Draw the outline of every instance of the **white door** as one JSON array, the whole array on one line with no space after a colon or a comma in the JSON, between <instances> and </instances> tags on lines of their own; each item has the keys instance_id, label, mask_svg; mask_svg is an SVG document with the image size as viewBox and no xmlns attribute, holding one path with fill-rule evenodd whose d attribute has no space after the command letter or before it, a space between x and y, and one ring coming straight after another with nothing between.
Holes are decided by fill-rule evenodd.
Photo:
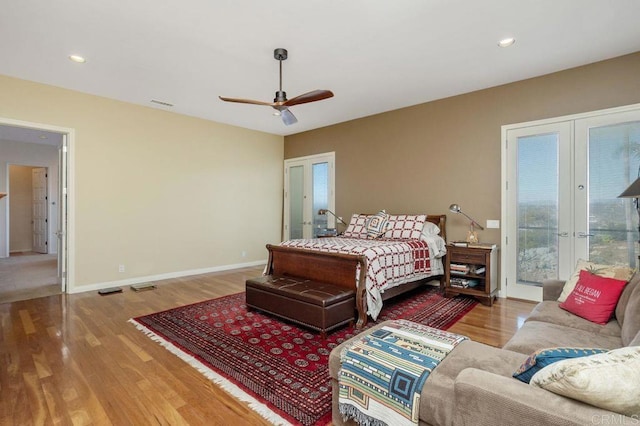
<instances>
[{"instance_id":1,"label":"white door","mask_svg":"<svg viewBox=\"0 0 640 426\"><path fill-rule=\"evenodd\" d=\"M505 184L503 218L505 224L503 282L508 297L541 301L542 291L541 284L544 279L567 279L573 271L579 258L597 263L636 266L639 216L631 200L617 197L640 175L640 111L638 107L595 112L540 124L526 124L506 129L505 163L507 180Z\"/></svg>"},{"instance_id":2,"label":"white door","mask_svg":"<svg viewBox=\"0 0 640 426\"><path fill-rule=\"evenodd\" d=\"M284 239L314 238L325 229L335 227L334 217L329 214L319 215L320 210L328 209L334 213L334 195L335 153L324 154L285 160L284 177L285 190L284 197Z\"/></svg>"},{"instance_id":3,"label":"white door","mask_svg":"<svg viewBox=\"0 0 640 426\"><path fill-rule=\"evenodd\" d=\"M584 177L583 187L577 186L575 196L576 207L575 223L576 237L574 241L576 257L602 264L614 264L636 267L638 251L638 224L639 216L631 199L617 197L640 176L640 110L609 114L575 120L576 168L576 175Z\"/></svg>"},{"instance_id":4,"label":"white door","mask_svg":"<svg viewBox=\"0 0 640 426\"><path fill-rule=\"evenodd\" d=\"M505 254L507 269L505 281L508 297L532 300L541 300L542 292L540 285L543 279L565 277L573 258L571 232L571 123L555 123L545 125L531 126L507 131L506 149L509 167L508 178L508 199L505 224L507 233Z\"/></svg>"},{"instance_id":5,"label":"white door","mask_svg":"<svg viewBox=\"0 0 640 426\"><path fill-rule=\"evenodd\" d=\"M46 168L32 168L32 208L33 212L32 219L32 251L39 253L48 253L48 216L47 183L47 172Z\"/></svg>"},{"instance_id":6,"label":"white door","mask_svg":"<svg viewBox=\"0 0 640 426\"><path fill-rule=\"evenodd\" d=\"M63 293L66 291L66 286L67 266L66 262L67 256L67 237L67 148L67 142L66 135L63 135L63 140L58 153L59 158L58 167L59 176L58 221L58 230L56 234L58 239L58 272L57 277Z\"/></svg>"}]
</instances>

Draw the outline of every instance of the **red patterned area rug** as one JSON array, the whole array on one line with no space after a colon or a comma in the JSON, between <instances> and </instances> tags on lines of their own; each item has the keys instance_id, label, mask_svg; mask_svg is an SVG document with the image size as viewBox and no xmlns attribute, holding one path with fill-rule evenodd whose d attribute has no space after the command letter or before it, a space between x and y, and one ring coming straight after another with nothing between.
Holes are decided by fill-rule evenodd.
<instances>
[{"instance_id":1,"label":"red patterned area rug","mask_svg":"<svg viewBox=\"0 0 640 426\"><path fill-rule=\"evenodd\" d=\"M324 341L316 333L256 311L247 311L244 292L131 319L132 323L151 338L188 363L240 400L248 402L250 407L275 424L327 425L331 420L331 388L328 370L329 352L340 343L358 334L351 326L331 332ZM447 329L476 305L475 300L460 297L449 299L442 297L436 288L429 288L386 302L378 320L407 319L441 329ZM367 328L375 324L369 321Z\"/></svg>"}]
</instances>

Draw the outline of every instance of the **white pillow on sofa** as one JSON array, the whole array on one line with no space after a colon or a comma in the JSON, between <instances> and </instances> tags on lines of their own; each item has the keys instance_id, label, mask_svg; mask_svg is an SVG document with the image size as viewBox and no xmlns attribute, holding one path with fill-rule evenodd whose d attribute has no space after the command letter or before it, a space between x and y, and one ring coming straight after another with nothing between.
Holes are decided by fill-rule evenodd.
<instances>
[{"instance_id":1,"label":"white pillow on sofa","mask_svg":"<svg viewBox=\"0 0 640 426\"><path fill-rule=\"evenodd\" d=\"M618 348L605 353L560 361L545 367L536 373L531 379L531 385L601 408L636 418L640 415L640 346Z\"/></svg>"},{"instance_id":2,"label":"white pillow on sofa","mask_svg":"<svg viewBox=\"0 0 640 426\"><path fill-rule=\"evenodd\" d=\"M560 297L558 298L558 302L564 302L574 289L579 279L581 269L582 270L588 270L596 275L607 278L611 278L623 281L629 281L632 277L635 271L628 267L623 266L598 264L587 261L583 259L578 259L575 270L569 279L565 283Z\"/></svg>"}]
</instances>

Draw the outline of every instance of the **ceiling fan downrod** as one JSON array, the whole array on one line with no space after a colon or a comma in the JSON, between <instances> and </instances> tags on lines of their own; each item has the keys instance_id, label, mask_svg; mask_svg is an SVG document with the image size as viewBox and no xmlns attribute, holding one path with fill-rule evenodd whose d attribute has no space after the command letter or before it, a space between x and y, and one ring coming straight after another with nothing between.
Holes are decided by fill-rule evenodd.
<instances>
[{"instance_id":1,"label":"ceiling fan downrod","mask_svg":"<svg viewBox=\"0 0 640 426\"><path fill-rule=\"evenodd\" d=\"M279 61L279 91L277 91L273 102L283 102L287 101L286 94L282 89L282 61L287 59L288 53L286 49L282 48L278 48L274 50L274 58Z\"/></svg>"}]
</instances>

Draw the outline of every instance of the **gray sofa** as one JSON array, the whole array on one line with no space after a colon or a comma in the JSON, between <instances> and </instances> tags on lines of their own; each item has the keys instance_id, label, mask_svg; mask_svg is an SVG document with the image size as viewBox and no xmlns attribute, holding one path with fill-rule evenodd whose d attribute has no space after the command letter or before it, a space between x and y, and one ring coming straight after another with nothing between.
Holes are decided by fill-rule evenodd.
<instances>
[{"instance_id":1,"label":"gray sofa","mask_svg":"<svg viewBox=\"0 0 640 426\"><path fill-rule=\"evenodd\" d=\"M421 393L420 412L420 424L431 425L542 425L637 424L639 419L628 417L549 392L517 380L511 376L531 353L539 349L557 347L576 347L614 349L626 346L640 346L640 274L636 274L626 286L616 307L614 318L605 325L599 325L576 316L560 308L557 300L562 290L564 281L544 281L543 301L536 306L518 331L502 349L471 341L463 341L438 366L429 376ZM330 372L333 389L333 425L356 424L351 421L345 423L338 410L337 395L337 377L340 366L340 353L348 341L335 348L330 354ZM374 328L383 327L382 322Z\"/></svg>"}]
</instances>

